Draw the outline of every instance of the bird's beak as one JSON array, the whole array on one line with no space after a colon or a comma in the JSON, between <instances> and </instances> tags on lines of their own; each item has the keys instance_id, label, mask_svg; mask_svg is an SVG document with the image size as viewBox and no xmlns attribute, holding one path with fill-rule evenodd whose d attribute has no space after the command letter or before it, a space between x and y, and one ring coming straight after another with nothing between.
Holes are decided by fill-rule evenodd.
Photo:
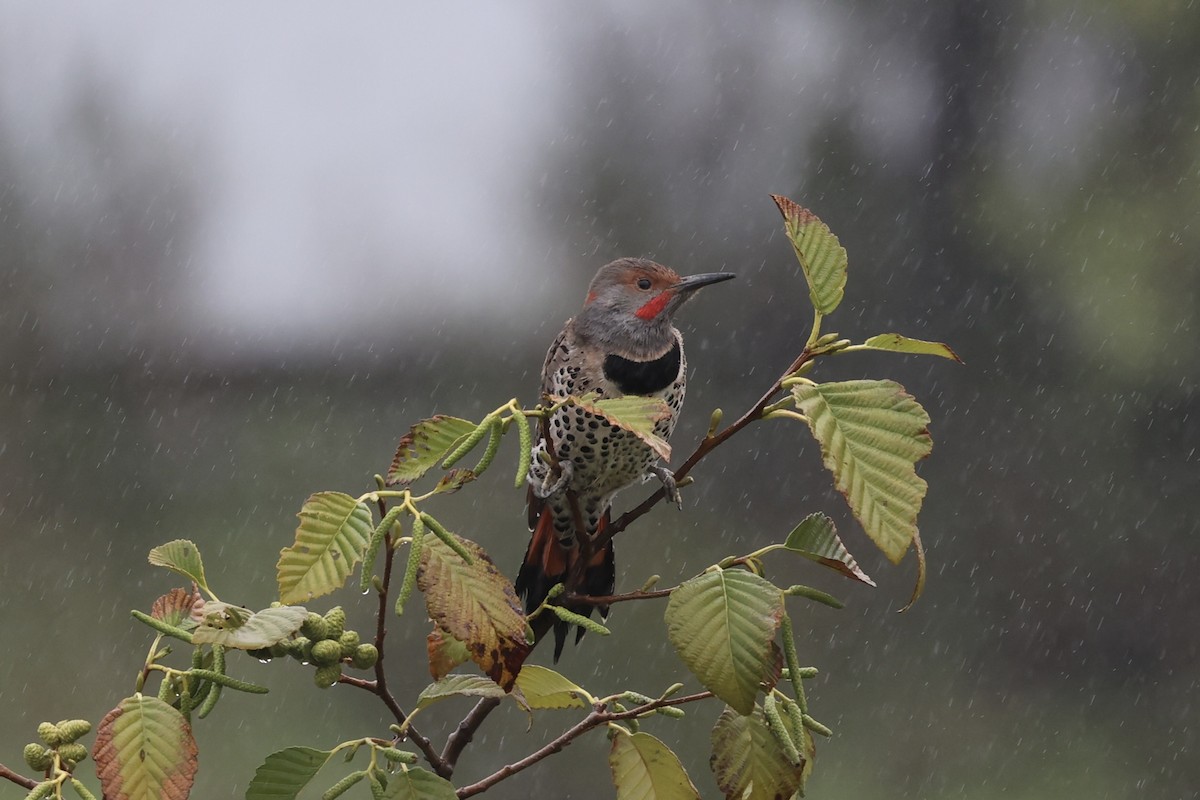
<instances>
[{"instance_id":1,"label":"bird's beak","mask_svg":"<svg viewBox=\"0 0 1200 800\"><path fill-rule=\"evenodd\" d=\"M673 288L679 295L686 295L704 286L733 279L735 275L731 273L705 273L682 278Z\"/></svg>"}]
</instances>

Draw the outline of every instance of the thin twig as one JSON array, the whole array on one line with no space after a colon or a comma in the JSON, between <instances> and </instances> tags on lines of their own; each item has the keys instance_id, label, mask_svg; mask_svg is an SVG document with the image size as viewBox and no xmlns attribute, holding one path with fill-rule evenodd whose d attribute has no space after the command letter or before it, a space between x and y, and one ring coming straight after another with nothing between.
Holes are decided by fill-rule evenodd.
<instances>
[{"instance_id":1,"label":"thin twig","mask_svg":"<svg viewBox=\"0 0 1200 800\"><path fill-rule=\"evenodd\" d=\"M568 594L565 598L566 602L592 605L610 605L621 602L650 599L666 598L670 595L673 589L664 589L651 591L638 591L616 595L600 596L592 595Z\"/></svg>"},{"instance_id":2,"label":"thin twig","mask_svg":"<svg viewBox=\"0 0 1200 800\"><path fill-rule=\"evenodd\" d=\"M472 741L474 733L490 713L500 705L501 699L497 698L482 698L459 724L456 729L448 738L440 758L446 769L452 773L459 757L467 745Z\"/></svg>"},{"instance_id":3,"label":"thin twig","mask_svg":"<svg viewBox=\"0 0 1200 800\"><path fill-rule=\"evenodd\" d=\"M621 712L608 711L606 706L598 705L581 721L541 748L522 759L506 766L489 776L475 783L456 789L457 797L464 798L480 794L499 782L519 772L560 751L586 732L612 722L631 719L663 707L676 706L713 697L711 692L706 691L686 696L659 699Z\"/></svg>"},{"instance_id":4,"label":"thin twig","mask_svg":"<svg viewBox=\"0 0 1200 800\"><path fill-rule=\"evenodd\" d=\"M782 382L814 357L806 347L791 365L772 385L753 407L725 429L701 440L693 452L684 463L674 474L677 482L684 477L710 452L718 447L750 423L761 417L763 411L782 387ZM611 539L649 511L666 496L665 487L661 487L639 505L623 514L606 528L593 544L598 548L603 547Z\"/></svg>"},{"instance_id":5,"label":"thin twig","mask_svg":"<svg viewBox=\"0 0 1200 800\"><path fill-rule=\"evenodd\" d=\"M378 598L377 623L374 643L378 656L374 669L375 681L346 680L342 681L371 691L379 697L396 719L397 724L404 725L408 717L388 688L384 665L385 657L384 640L386 636L386 622L389 611L389 593L394 560L393 540L390 529L384 536L385 561ZM410 725L406 732L407 738L420 750L436 773L448 779L450 773L431 742ZM381 516L387 516L387 504L385 499L379 497L378 505Z\"/></svg>"}]
</instances>

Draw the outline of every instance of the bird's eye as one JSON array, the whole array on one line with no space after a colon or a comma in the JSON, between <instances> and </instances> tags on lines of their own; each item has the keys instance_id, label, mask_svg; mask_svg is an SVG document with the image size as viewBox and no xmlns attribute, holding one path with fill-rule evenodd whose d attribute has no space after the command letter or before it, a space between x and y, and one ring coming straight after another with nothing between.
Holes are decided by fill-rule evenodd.
<instances>
[{"instance_id":1,"label":"bird's eye","mask_svg":"<svg viewBox=\"0 0 1200 800\"><path fill-rule=\"evenodd\" d=\"M646 290L650 289L652 284L650 279L646 278L642 278L637 281L637 285L639 289Z\"/></svg>"}]
</instances>

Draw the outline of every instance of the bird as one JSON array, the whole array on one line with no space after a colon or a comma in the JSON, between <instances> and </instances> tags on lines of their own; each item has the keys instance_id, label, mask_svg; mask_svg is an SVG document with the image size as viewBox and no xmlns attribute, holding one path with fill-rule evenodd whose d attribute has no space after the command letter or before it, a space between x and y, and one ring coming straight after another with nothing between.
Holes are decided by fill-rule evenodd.
<instances>
[{"instance_id":1,"label":"bird","mask_svg":"<svg viewBox=\"0 0 1200 800\"><path fill-rule=\"evenodd\" d=\"M708 273L682 277L670 268L645 258L621 258L601 267L589 285L582 311L567 321L547 352L542 375L542 394L551 400L594 394L598 400L633 395L662 400L667 413L655 423L654 433L666 441L673 431L684 400L687 368L681 332L671 324L676 313L700 288L736 277L730 273ZM581 536L591 541L611 523L611 506L615 493L637 482L658 478L670 499L683 508L672 471L657 462L657 454L641 439L577 405L567 404L552 413L533 442L527 485L528 522L532 535L514 586L529 615L539 608L555 585L564 581L582 556ZM592 596L612 595L615 584L614 551L611 540L589 557L578 592ZM534 632L542 637L553 622L556 663L561 655L570 625L547 612L535 619ZM566 609L591 617L592 604L567 603ZM607 618L607 606L599 607L602 618ZM578 628L576 643L585 631Z\"/></svg>"}]
</instances>

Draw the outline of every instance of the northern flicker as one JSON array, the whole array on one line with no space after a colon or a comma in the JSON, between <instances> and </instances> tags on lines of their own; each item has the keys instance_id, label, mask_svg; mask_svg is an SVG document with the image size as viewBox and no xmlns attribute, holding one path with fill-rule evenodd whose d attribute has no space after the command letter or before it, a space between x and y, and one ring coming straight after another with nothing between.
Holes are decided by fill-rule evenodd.
<instances>
[{"instance_id":1,"label":"northern flicker","mask_svg":"<svg viewBox=\"0 0 1200 800\"><path fill-rule=\"evenodd\" d=\"M594 393L603 399L635 394L662 399L671 413L655 424L655 433L666 440L671 435L685 396L686 370L682 336L672 324L673 314L701 287L735 277L729 273L714 273L683 277L666 267L645 259L624 258L602 266L590 284L582 312L568 321L549 349L542 374L542 392L556 398ZM671 471L657 463L654 451L637 437L575 406L566 406L548 419L549 442L540 434L534 444L527 496L529 524L533 534L515 584L529 613L538 607L555 584L564 581L581 556L580 536L593 537L609 524L612 499L619 490L648 477L658 477L677 506L681 502ZM579 592L597 596L611 595L616 581L612 541L590 557ZM561 654L569 625L555 620L555 661ZM573 493L584 530L579 532L569 495ZM570 610L590 616L592 605L567 605Z\"/></svg>"}]
</instances>

